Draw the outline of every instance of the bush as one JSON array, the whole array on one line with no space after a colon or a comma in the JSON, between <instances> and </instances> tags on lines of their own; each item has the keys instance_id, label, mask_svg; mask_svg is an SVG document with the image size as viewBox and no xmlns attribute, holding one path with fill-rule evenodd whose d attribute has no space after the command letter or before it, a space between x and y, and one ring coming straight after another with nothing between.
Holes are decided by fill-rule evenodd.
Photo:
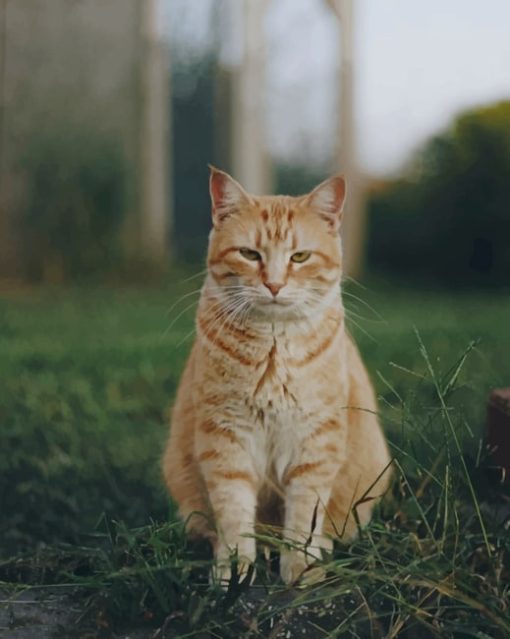
<instances>
[{"instance_id":1,"label":"bush","mask_svg":"<svg viewBox=\"0 0 510 639\"><path fill-rule=\"evenodd\" d=\"M373 266L426 277L448 285L489 286L510 284L510 247L507 239L510 234L510 216L508 209L510 192L510 100L488 107L469 111L458 117L447 132L432 139L419 154L416 163L403 180L393 182L384 192L373 195L370 203L371 229L369 255Z\"/></svg>"},{"instance_id":2,"label":"bush","mask_svg":"<svg viewBox=\"0 0 510 639\"><path fill-rule=\"evenodd\" d=\"M41 128L34 136L21 164L27 181L26 201L22 223L24 227L23 237L28 238L29 276L34 280L62 281L101 273L110 268L120 253L119 229L124 213L124 199L126 172L121 152L108 137L79 126L60 125Z\"/></svg>"}]
</instances>

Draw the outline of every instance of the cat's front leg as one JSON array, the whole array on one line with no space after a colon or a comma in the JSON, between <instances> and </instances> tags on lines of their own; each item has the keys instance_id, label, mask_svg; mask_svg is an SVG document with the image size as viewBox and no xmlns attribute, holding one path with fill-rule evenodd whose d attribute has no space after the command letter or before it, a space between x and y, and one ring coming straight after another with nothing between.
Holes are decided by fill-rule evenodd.
<instances>
[{"instance_id":1,"label":"cat's front leg","mask_svg":"<svg viewBox=\"0 0 510 639\"><path fill-rule=\"evenodd\" d=\"M299 458L287 470L283 478L285 490L285 506L284 539L290 542L289 547L282 550L280 560L280 574L285 583L295 582L313 561L321 558L322 551L331 552L333 544L331 539L322 534L326 510L335 477L341 465L340 457L332 444L320 442L321 446L311 445L305 446Z\"/></svg>"},{"instance_id":2,"label":"cat's front leg","mask_svg":"<svg viewBox=\"0 0 510 639\"><path fill-rule=\"evenodd\" d=\"M251 458L231 427L208 420L204 429L205 434L197 448L197 458L207 490L215 521L217 532L217 539L215 547L215 565L213 569L213 579L225 587L231 576L231 562L233 557L237 556L237 568L240 575L245 574L256 556L256 545L254 537L254 531L258 485L257 477Z\"/></svg>"}]
</instances>

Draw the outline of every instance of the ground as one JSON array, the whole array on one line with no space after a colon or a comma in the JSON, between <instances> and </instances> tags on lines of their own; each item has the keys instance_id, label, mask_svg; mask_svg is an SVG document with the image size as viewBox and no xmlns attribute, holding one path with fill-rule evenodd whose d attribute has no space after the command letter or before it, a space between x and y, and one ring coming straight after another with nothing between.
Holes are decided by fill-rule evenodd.
<instances>
[{"instance_id":1,"label":"ground","mask_svg":"<svg viewBox=\"0 0 510 639\"><path fill-rule=\"evenodd\" d=\"M234 583L226 593L208 585L208 550L187 545L161 483L159 463L168 423L168 411L193 335L193 316L201 278L176 272L171 284L153 289L0 290L0 638L33 637L237 637L505 637L510 636L508 499L488 456L483 438L487 395L491 388L510 384L510 294L431 291L373 279L366 289L351 281L344 290L351 326L377 387L382 417L395 457L395 484L370 526L350 548L340 546L327 562L328 580L315 587L286 589L278 582L274 562L260 563L255 587Z\"/></svg>"}]
</instances>

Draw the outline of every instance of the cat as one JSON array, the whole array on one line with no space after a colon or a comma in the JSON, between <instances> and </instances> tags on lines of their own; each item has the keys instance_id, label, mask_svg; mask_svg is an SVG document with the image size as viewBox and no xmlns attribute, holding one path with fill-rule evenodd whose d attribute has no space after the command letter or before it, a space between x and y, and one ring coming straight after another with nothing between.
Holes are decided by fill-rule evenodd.
<instances>
[{"instance_id":1,"label":"cat","mask_svg":"<svg viewBox=\"0 0 510 639\"><path fill-rule=\"evenodd\" d=\"M195 340L177 392L163 464L166 485L186 523L188 534L209 539L216 555L212 578L224 585L230 578L232 552L237 554L238 572L245 573L256 557L255 527L261 524L277 526L286 541L280 555L280 576L285 583L295 583L322 552L331 552L334 538L351 539L370 518L375 501L388 489L390 459L385 438L378 421L374 391L358 351L345 327L345 315L340 292L342 273L341 219L346 190L343 177L330 177L305 196L253 196L226 173L211 166L210 179L212 221L207 260L208 270L198 306Z\"/></svg>"}]
</instances>

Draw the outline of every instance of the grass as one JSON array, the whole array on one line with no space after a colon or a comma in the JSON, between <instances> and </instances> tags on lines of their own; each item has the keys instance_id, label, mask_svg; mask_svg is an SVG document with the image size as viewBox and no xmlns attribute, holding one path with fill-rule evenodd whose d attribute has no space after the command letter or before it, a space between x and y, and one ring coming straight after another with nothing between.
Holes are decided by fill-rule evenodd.
<instances>
[{"instance_id":1,"label":"grass","mask_svg":"<svg viewBox=\"0 0 510 639\"><path fill-rule=\"evenodd\" d=\"M208 550L188 545L160 481L159 460L167 430L167 414L192 337L194 305L200 278L183 280L177 274L173 284L153 290L41 290L0 296L0 578L9 589L56 584L64 588L79 586L86 597L84 623L105 628L148 625L160 636L265 637L506 637L510 635L508 533L508 501L498 484L491 483L483 438L486 400L490 389L510 383L510 299L509 295L418 291L375 280L367 290L350 283L345 296L352 327L378 390L382 418L395 456L395 486L369 527L351 547L339 547L327 563L328 579L317 586L285 588L277 581L275 561L259 561L257 586L233 582L226 593L208 585Z\"/></svg>"}]
</instances>

